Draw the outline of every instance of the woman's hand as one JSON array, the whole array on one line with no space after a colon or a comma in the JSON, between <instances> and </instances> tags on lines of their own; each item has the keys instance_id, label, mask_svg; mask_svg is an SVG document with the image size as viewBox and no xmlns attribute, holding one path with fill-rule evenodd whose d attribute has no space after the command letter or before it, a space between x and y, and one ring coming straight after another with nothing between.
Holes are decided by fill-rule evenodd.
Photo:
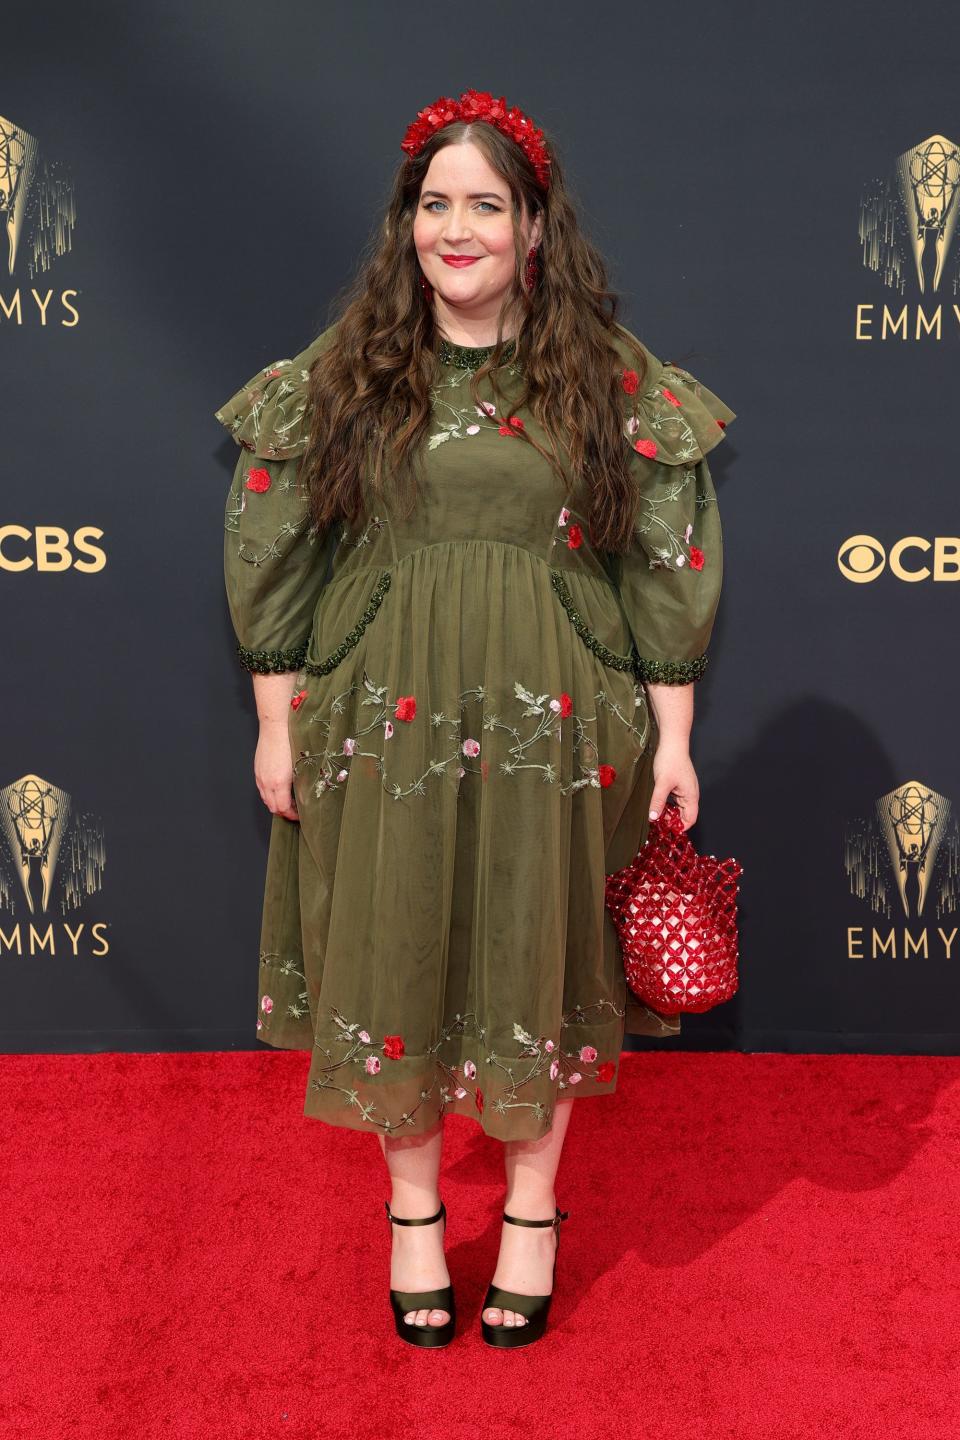
<instances>
[{"instance_id":1,"label":"woman's hand","mask_svg":"<svg viewBox=\"0 0 960 1440\"><path fill-rule=\"evenodd\" d=\"M650 805L650 816L652 820L661 814L671 792L676 796L685 832L696 822L699 808L699 784L690 756L687 742L683 739L675 741L661 737L653 761L654 788Z\"/></svg>"},{"instance_id":2,"label":"woman's hand","mask_svg":"<svg viewBox=\"0 0 960 1440\"><path fill-rule=\"evenodd\" d=\"M256 783L263 802L271 812L293 821L300 820L292 788L293 767L287 720L268 720L261 718L259 738L255 754L254 769Z\"/></svg>"}]
</instances>

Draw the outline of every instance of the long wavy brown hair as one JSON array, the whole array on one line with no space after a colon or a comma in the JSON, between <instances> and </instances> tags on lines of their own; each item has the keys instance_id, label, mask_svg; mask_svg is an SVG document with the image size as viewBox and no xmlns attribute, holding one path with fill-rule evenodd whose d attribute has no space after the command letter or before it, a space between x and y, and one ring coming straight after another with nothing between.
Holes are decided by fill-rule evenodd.
<instances>
[{"instance_id":1,"label":"long wavy brown hair","mask_svg":"<svg viewBox=\"0 0 960 1440\"><path fill-rule=\"evenodd\" d=\"M402 515L410 515L419 495L418 462L431 422L430 386L435 377L437 328L432 307L423 294L412 228L425 175L438 149L470 139L510 188L516 253L514 281L501 306L495 352L469 380L475 402L480 377L488 375L498 396L496 366L503 360L504 323L515 319L516 356L524 388L512 408L527 405L553 447L551 454L524 432L516 440L533 445L554 467L564 492L579 475L587 484L591 538L600 550L621 551L628 547L638 502L623 433L622 346L626 345L642 385L646 368L644 354L614 320L620 299L609 289L603 258L580 229L553 142L548 139L552 176L547 194L539 189L532 166L521 148L490 123L454 122L436 132L414 159L405 159L397 169L388 208L351 285L333 299L329 324L337 323L336 336L311 365L307 397L310 437L300 467L301 484L309 491L312 522L321 530L342 516L354 522L364 509L364 479ZM523 282L527 256L520 222L543 212L537 284L530 293ZM557 450L566 451L566 476Z\"/></svg>"}]
</instances>

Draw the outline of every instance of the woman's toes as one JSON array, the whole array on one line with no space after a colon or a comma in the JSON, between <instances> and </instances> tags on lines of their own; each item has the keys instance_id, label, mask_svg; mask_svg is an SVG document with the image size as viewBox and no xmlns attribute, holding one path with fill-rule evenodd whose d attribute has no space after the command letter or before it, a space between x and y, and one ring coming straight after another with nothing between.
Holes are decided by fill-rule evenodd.
<instances>
[{"instance_id":1,"label":"woman's toes","mask_svg":"<svg viewBox=\"0 0 960 1440\"><path fill-rule=\"evenodd\" d=\"M429 1323L435 1326L440 1326L447 1323L449 1316L447 1312L437 1309L433 1309L429 1315Z\"/></svg>"},{"instance_id":2,"label":"woman's toes","mask_svg":"<svg viewBox=\"0 0 960 1440\"><path fill-rule=\"evenodd\" d=\"M498 1308L490 1307L484 1313L484 1317L488 1323L496 1325L503 1323L503 1316L504 1312Z\"/></svg>"}]
</instances>

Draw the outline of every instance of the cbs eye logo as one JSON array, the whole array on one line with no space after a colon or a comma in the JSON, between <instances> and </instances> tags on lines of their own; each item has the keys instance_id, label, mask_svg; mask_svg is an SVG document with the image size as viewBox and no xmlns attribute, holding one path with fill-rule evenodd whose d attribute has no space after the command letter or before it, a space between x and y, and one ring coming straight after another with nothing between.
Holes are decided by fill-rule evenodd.
<instances>
[{"instance_id":1,"label":"cbs eye logo","mask_svg":"<svg viewBox=\"0 0 960 1440\"><path fill-rule=\"evenodd\" d=\"M886 550L881 542L872 536L860 534L847 538L841 545L837 555L838 568L846 580L860 584L874 581L887 569L897 579L910 583L926 580L953 581L960 579L960 537L937 537L931 540L916 536L903 537Z\"/></svg>"}]
</instances>

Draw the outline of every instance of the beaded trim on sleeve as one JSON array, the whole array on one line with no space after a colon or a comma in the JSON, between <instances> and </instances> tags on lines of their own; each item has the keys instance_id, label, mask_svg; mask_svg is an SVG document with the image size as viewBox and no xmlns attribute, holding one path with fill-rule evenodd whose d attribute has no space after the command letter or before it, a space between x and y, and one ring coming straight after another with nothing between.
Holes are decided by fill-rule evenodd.
<instances>
[{"instance_id":1,"label":"beaded trim on sleeve","mask_svg":"<svg viewBox=\"0 0 960 1440\"><path fill-rule=\"evenodd\" d=\"M702 655L694 659L675 661L649 660L641 657L638 661L638 673L641 680L653 683L684 684L699 680L702 676L708 661L708 656Z\"/></svg>"},{"instance_id":2,"label":"beaded trim on sleeve","mask_svg":"<svg viewBox=\"0 0 960 1440\"><path fill-rule=\"evenodd\" d=\"M551 567L551 582L575 629L588 648L592 650L603 663L615 669L634 672L636 667L636 656L622 656L605 646L593 632L589 629L575 605L561 570Z\"/></svg>"},{"instance_id":3,"label":"beaded trim on sleeve","mask_svg":"<svg viewBox=\"0 0 960 1440\"><path fill-rule=\"evenodd\" d=\"M352 648L356 646L367 626L375 616L390 585L392 577L390 572L385 570L381 575L372 593L368 604L356 625L329 656L319 663L303 663L302 668L308 673L316 675L326 675L339 665Z\"/></svg>"},{"instance_id":4,"label":"beaded trim on sleeve","mask_svg":"<svg viewBox=\"0 0 960 1440\"><path fill-rule=\"evenodd\" d=\"M281 650L259 650L251 649L238 642L237 653L241 664L248 670L255 673L279 673L299 669L302 665L306 655L308 642L304 641L299 646Z\"/></svg>"}]
</instances>

